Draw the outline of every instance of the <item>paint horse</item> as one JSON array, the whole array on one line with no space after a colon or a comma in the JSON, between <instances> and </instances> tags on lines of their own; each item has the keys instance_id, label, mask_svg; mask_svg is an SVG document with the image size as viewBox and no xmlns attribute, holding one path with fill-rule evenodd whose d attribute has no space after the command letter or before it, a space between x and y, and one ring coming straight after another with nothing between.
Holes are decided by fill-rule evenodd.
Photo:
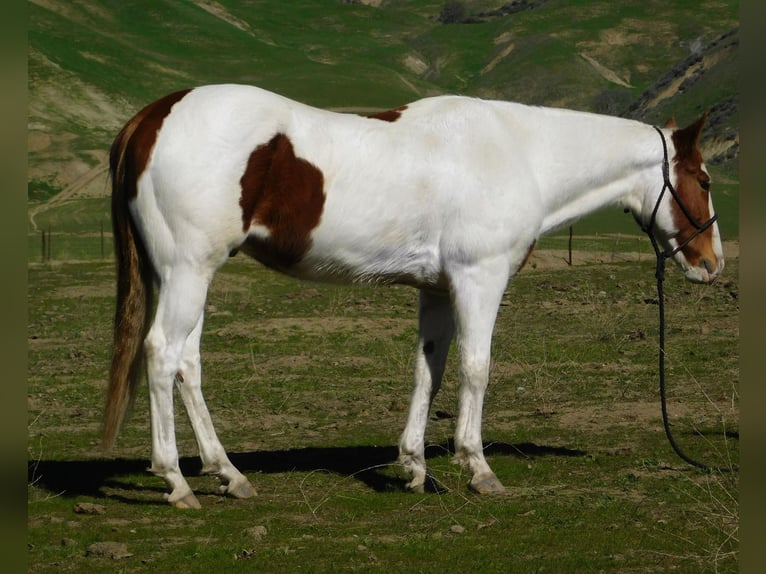
<instances>
[{"instance_id":1,"label":"paint horse","mask_svg":"<svg viewBox=\"0 0 766 574\"><path fill-rule=\"evenodd\" d=\"M211 85L173 93L145 107L124 126L111 146L112 213L117 262L117 294L112 361L102 440L107 448L114 443L146 365L150 398L152 451L150 471L163 478L169 487L168 502L177 507L200 507L181 471L175 437L173 390L179 391L194 430L204 471L219 476L222 492L242 499L256 494L249 481L230 461L216 433L202 394L199 348L207 290L214 273L234 252L243 251L268 267L300 279L373 284L406 284L419 289L419 329L412 399L398 451L412 491L422 491L426 478L424 434L430 406L440 386L449 346L456 337L459 363L459 409L454 434L455 458L469 470L471 489L488 494L504 489L484 458L481 429L482 411L490 364L490 345L498 307L509 279L521 268L539 236L612 203L630 212L672 256L690 281L710 283L722 272L724 261L717 223L700 228L694 221L712 220L710 180L697 144L706 117L681 130L671 121L661 129L635 121L587 113L454 96L431 97L370 117L319 110L252 86Z\"/></svg>"}]
</instances>

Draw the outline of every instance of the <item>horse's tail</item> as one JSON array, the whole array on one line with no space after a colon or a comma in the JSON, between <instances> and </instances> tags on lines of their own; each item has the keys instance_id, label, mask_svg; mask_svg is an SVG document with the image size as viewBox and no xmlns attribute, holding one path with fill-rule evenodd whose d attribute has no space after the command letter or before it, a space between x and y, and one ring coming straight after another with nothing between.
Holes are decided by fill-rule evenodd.
<instances>
[{"instance_id":1,"label":"horse's tail","mask_svg":"<svg viewBox=\"0 0 766 574\"><path fill-rule=\"evenodd\" d=\"M110 150L110 172L112 184L111 206L113 234L117 268L117 289L113 333L113 349L102 431L102 447L108 449L113 446L125 418L133 403L144 368L143 342L148 330L150 315L154 300L153 284L154 272L140 236L129 212L129 200L136 195L136 178L135 151L130 141L141 118L136 117L127 124L116 137Z\"/></svg>"}]
</instances>

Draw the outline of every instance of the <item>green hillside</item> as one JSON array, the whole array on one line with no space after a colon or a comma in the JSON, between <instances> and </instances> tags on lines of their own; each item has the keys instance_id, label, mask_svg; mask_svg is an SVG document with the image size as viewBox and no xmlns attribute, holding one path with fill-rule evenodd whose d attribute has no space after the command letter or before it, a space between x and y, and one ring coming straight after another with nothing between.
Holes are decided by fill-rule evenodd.
<instances>
[{"instance_id":1,"label":"green hillside","mask_svg":"<svg viewBox=\"0 0 766 574\"><path fill-rule=\"evenodd\" d=\"M704 141L721 197L717 203L726 235L737 233L737 93L738 1L539 0L487 1L346 0L237 2L230 0L162 0L122 3L94 0L63 2L33 0L29 7L29 195L34 231L42 225L87 226L104 219L107 210L104 155L117 129L142 105L177 88L216 82L251 83L320 107L357 110L390 108L427 95L450 92L609 113L658 122L673 114L681 124L692 120L707 108L715 111ZM597 217L585 225L599 232L602 220ZM76 209L63 205L72 201L86 202ZM631 222L625 222L624 229L632 232Z\"/></svg>"}]
</instances>

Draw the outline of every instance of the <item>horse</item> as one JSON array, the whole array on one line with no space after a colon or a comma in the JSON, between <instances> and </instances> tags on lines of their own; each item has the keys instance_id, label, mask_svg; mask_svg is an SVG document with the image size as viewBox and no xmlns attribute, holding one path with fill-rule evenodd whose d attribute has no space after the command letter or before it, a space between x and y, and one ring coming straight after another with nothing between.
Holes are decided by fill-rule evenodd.
<instances>
[{"instance_id":1,"label":"horse","mask_svg":"<svg viewBox=\"0 0 766 574\"><path fill-rule=\"evenodd\" d=\"M491 341L499 305L510 278L523 266L540 237L602 207L615 204L631 214L670 255L690 282L711 283L722 272L725 262L710 192L710 178L698 145L707 114L681 129L672 118L662 128L626 118L455 95L430 97L370 116L321 110L253 86L226 84L201 86L172 93L144 107L122 127L110 148L111 204L117 275L112 357L102 431L102 447L112 448L145 371L149 388L152 451L149 471L166 480L166 501L178 508L201 507L180 469L174 423L174 388L179 392L195 434L204 473L218 476L221 492L240 499L256 495L253 485L231 462L217 435L202 393L199 349L207 290L215 271L239 250L273 270L304 280L409 285L419 290L419 325L412 396L398 454L411 491L422 492L426 483L425 432L430 406L440 387L449 347L456 339L459 369L458 413L454 433L454 458L468 470L470 490L487 495L505 490L483 455L482 408L489 375Z\"/></svg>"}]
</instances>

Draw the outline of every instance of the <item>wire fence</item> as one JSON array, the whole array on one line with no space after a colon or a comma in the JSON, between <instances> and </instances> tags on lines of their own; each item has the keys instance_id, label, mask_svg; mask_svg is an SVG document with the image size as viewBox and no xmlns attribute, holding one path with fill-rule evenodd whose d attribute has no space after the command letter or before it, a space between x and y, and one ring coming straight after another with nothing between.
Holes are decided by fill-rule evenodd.
<instances>
[{"instance_id":1,"label":"wire fence","mask_svg":"<svg viewBox=\"0 0 766 574\"><path fill-rule=\"evenodd\" d=\"M45 263L54 261L114 259L114 246L110 223L101 222L93 231L57 231L51 224L28 237L28 261ZM572 226L560 234L540 238L535 247L535 252L546 250L554 250L561 254L560 258L569 266L578 264L578 253L598 251L606 255L608 260L615 261L634 259L637 253L640 260L643 253L650 254L651 250L649 243L644 236L625 234L577 234Z\"/></svg>"},{"instance_id":2,"label":"wire fence","mask_svg":"<svg viewBox=\"0 0 766 574\"><path fill-rule=\"evenodd\" d=\"M114 250L111 230L107 231L105 224L101 223L98 230L82 232L71 232L57 231L50 225L36 233L28 235L28 255L30 261L49 262L56 260L103 259L112 258Z\"/></svg>"}]
</instances>

